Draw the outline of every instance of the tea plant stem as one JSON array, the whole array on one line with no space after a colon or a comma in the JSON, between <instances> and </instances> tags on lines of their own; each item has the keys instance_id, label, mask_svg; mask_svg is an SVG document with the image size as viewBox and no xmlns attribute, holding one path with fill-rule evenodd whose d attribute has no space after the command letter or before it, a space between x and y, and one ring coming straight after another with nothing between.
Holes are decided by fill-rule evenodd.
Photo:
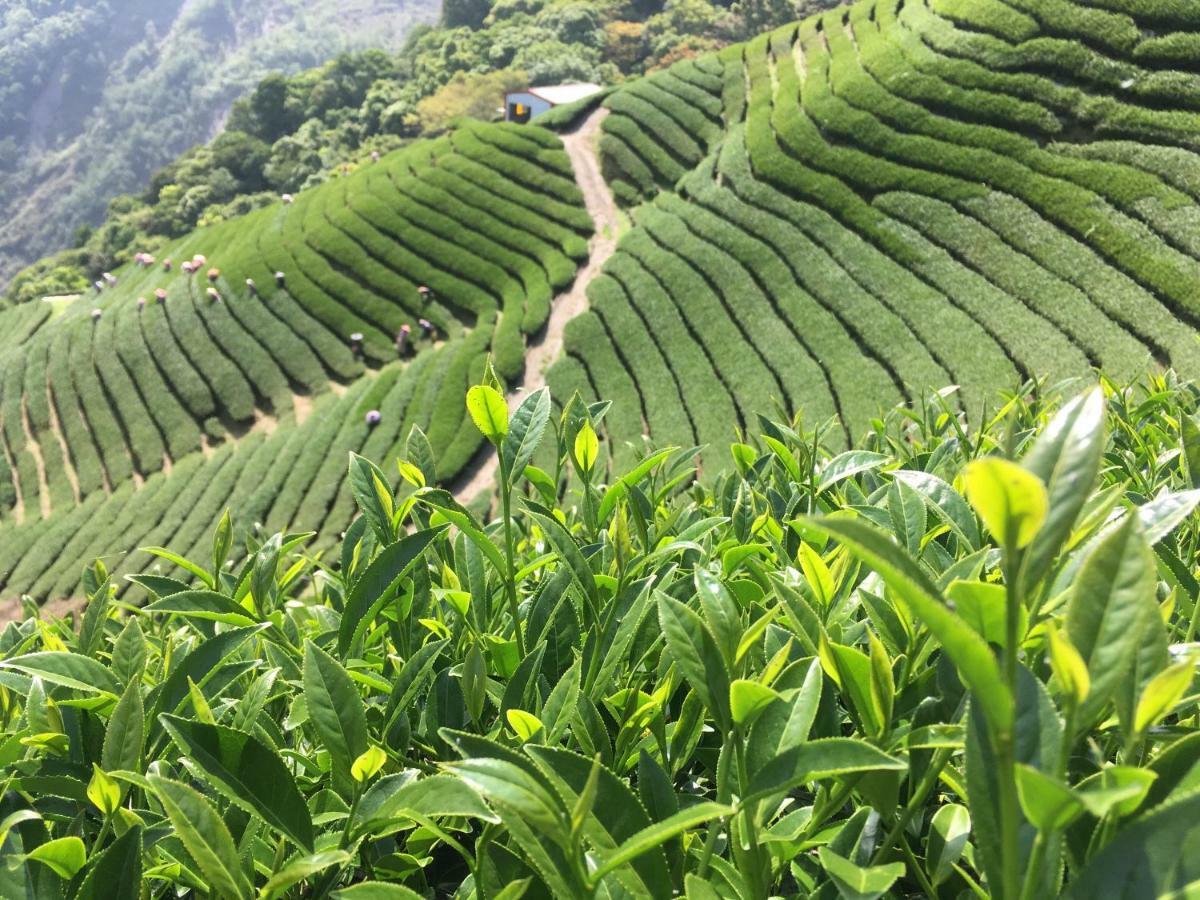
<instances>
[{"instance_id":1,"label":"tea plant stem","mask_svg":"<svg viewBox=\"0 0 1200 900\"><path fill-rule=\"evenodd\" d=\"M511 496L508 467L503 455L498 449L500 456L500 477L502 512L506 562L505 585L509 608L513 623L514 632L519 656L523 659L526 654L525 642L520 620L515 581L515 549L512 531Z\"/></svg>"},{"instance_id":2,"label":"tea plant stem","mask_svg":"<svg viewBox=\"0 0 1200 900\"><path fill-rule=\"evenodd\" d=\"M101 829L96 838L92 848L93 854L102 848L105 840L112 826L112 820L113 816L110 814L106 814Z\"/></svg>"},{"instance_id":3,"label":"tea plant stem","mask_svg":"<svg viewBox=\"0 0 1200 900\"><path fill-rule=\"evenodd\" d=\"M597 525L592 495L591 476L591 470L582 472L583 488L583 502L584 520L586 524L590 541L595 539Z\"/></svg>"},{"instance_id":4,"label":"tea plant stem","mask_svg":"<svg viewBox=\"0 0 1200 900\"><path fill-rule=\"evenodd\" d=\"M954 752L952 748L944 748L937 751L930 764L902 812L877 849L873 858L873 864L880 862L889 849L894 845L916 813L921 811L928 794L936 783L941 772Z\"/></svg>"},{"instance_id":5,"label":"tea plant stem","mask_svg":"<svg viewBox=\"0 0 1200 900\"><path fill-rule=\"evenodd\" d=\"M991 900L990 896L983 888L976 879L969 874L960 864L954 864L954 870L966 883L975 896L980 898L980 900Z\"/></svg>"},{"instance_id":6,"label":"tea plant stem","mask_svg":"<svg viewBox=\"0 0 1200 900\"><path fill-rule=\"evenodd\" d=\"M480 834L474 845L475 859L473 870L477 900L487 900L486 888L483 877L483 870L486 848L494 833L496 827L491 823L486 823L483 827Z\"/></svg>"},{"instance_id":7,"label":"tea plant stem","mask_svg":"<svg viewBox=\"0 0 1200 900\"><path fill-rule=\"evenodd\" d=\"M1187 630L1183 639L1183 643L1190 643L1194 641L1200 619L1200 597L1193 597L1193 606Z\"/></svg>"},{"instance_id":8,"label":"tea plant stem","mask_svg":"<svg viewBox=\"0 0 1200 900\"><path fill-rule=\"evenodd\" d=\"M1002 862L1001 897L1017 898L1021 882L1019 864L1019 810L1017 793L1015 744L1012 734L993 734L999 770L997 776L1000 783L1001 856ZM1019 580L1020 562L1015 527L1010 525L1005 542L1002 567L1006 590L1006 642L1003 656L1005 681L1014 704L1017 697L1019 622L1021 599Z\"/></svg>"},{"instance_id":9,"label":"tea plant stem","mask_svg":"<svg viewBox=\"0 0 1200 900\"><path fill-rule=\"evenodd\" d=\"M449 834L433 820L427 816L418 814L410 810L403 813L414 822L426 829L462 857L469 871L474 875L476 871L475 857L456 839Z\"/></svg>"},{"instance_id":10,"label":"tea plant stem","mask_svg":"<svg viewBox=\"0 0 1200 900\"><path fill-rule=\"evenodd\" d=\"M356 781L355 792L348 814L340 843L340 847L344 849L350 844L350 836L354 820L363 791L360 786Z\"/></svg>"},{"instance_id":11,"label":"tea plant stem","mask_svg":"<svg viewBox=\"0 0 1200 900\"><path fill-rule=\"evenodd\" d=\"M1061 779L1065 778L1069 761L1071 749L1074 742L1074 734L1076 715L1076 705L1073 700L1068 702L1065 712L1064 723L1057 764L1056 774Z\"/></svg>"},{"instance_id":12,"label":"tea plant stem","mask_svg":"<svg viewBox=\"0 0 1200 900\"><path fill-rule=\"evenodd\" d=\"M702 854L697 870L697 877L701 879L705 878L706 876L709 863L715 849L716 840L723 825L725 819L720 819L709 826L706 836Z\"/></svg>"},{"instance_id":13,"label":"tea plant stem","mask_svg":"<svg viewBox=\"0 0 1200 900\"><path fill-rule=\"evenodd\" d=\"M767 887L763 883L763 875L762 846L758 839L756 821L758 803L754 802L742 807L741 820L744 828L749 850L747 854L746 865L749 871L744 873L748 878L753 896L765 898L767 894ZM734 749L736 764L738 768L739 790L742 794L747 793L750 780L745 755L745 741L740 733L740 729L735 729L734 738Z\"/></svg>"},{"instance_id":14,"label":"tea plant stem","mask_svg":"<svg viewBox=\"0 0 1200 900\"><path fill-rule=\"evenodd\" d=\"M1035 900L1038 896L1040 872L1044 866L1047 847L1047 843L1044 832L1039 831L1035 839L1028 864L1026 869L1024 883L1021 895L1022 900Z\"/></svg>"},{"instance_id":15,"label":"tea plant stem","mask_svg":"<svg viewBox=\"0 0 1200 900\"><path fill-rule=\"evenodd\" d=\"M844 804L852 792L857 782L858 778L849 778L839 783L832 794L826 795L827 799L823 801L819 799L814 805L814 810L807 826L805 834L810 837L818 831L832 815L836 813Z\"/></svg>"},{"instance_id":16,"label":"tea plant stem","mask_svg":"<svg viewBox=\"0 0 1200 900\"><path fill-rule=\"evenodd\" d=\"M937 891L926 875L922 866L912 851L906 838L901 838L900 847L908 865L908 869L920 883L927 897L937 897Z\"/></svg>"},{"instance_id":17,"label":"tea plant stem","mask_svg":"<svg viewBox=\"0 0 1200 900\"><path fill-rule=\"evenodd\" d=\"M997 776L999 781L1000 796L1001 840L1002 864L1001 897L1016 898L1020 885L1019 862L1019 813L1015 772L1015 749L1011 736L1005 735L998 739L997 755L999 759Z\"/></svg>"},{"instance_id":18,"label":"tea plant stem","mask_svg":"<svg viewBox=\"0 0 1200 900\"><path fill-rule=\"evenodd\" d=\"M596 886L588 875L584 855L581 838L577 836L570 854L570 874L575 882L579 898L594 898L596 891Z\"/></svg>"},{"instance_id":19,"label":"tea plant stem","mask_svg":"<svg viewBox=\"0 0 1200 900\"><path fill-rule=\"evenodd\" d=\"M715 844L719 831L717 827L710 826L705 843L704 851L698 871L698 877L705 877L710 859L715 849ZM730 798L727 780L727 767L718 766L717 801L721 803L728 803ZM737 841L730 823L722 818L721 822L729 831L729 837L734 853L738 852ZM729 754L734 737L731 732L725 736L722 746L721 755Z\"/></svg>"}]
</instances>

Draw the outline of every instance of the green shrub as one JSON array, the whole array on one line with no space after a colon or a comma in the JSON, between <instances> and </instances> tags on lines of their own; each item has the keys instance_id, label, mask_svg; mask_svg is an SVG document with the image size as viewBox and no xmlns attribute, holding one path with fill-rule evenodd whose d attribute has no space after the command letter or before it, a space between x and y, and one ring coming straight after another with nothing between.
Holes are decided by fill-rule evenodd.
<instances>
[{"instance_id":1,"label":"green shrub","mask_svg":"<svg viewBox=\"0 0 1200 900\"><path fill-rule=\"evenodd\" d=\"M602 90L588 97L566 104L561 104L542 113L537 118L537 126L559 132L570 131L577 126L597 107L601 104L608 92L607 90Z\"/></svg>"},{"instance_id":2,"label":"green shrub","mask_svg":"<svg viewBox=\"0 0 1200 900\"><path fill-rule=\"evenodd\" d=\"M142 578L119 605L111 570L97 563L84 574L88 603L75 622L25 619L0 632L0 669L10 701L0 709L0 728L10 741L7 854L31 884L137 898L144 883L241 897L280 889L348 896L518 889L566 899L615 893L666 898L705 887L718 896L837 896L847 885L902 897L968 891L987 896L1164 896L1196 880L1196 795L1187 775L1196 763L1195 593L1186 569L1200 539L1193 466L1200 450L1193 387L1166 373L1128 388L1095 387L1076 397L1024 384L970 443L960 440L965 421L936 396L882 417L855 450L840 453L794 421L760 420L701 486L689 449L656 453L606 474L605 408L568 402L558 418L545 391L527 397L518 413L485 414L489 385L472 387L471 414L501 455L502 514L482 523L439 490L421 487L416 459L402 488L361 456L349 458L358 521L319 557L304 549L308 536L259 535L234 547L227 518L174 578ZM528 483L523 463L540 443L548 482Z\"/></svg>"}]
</instances>

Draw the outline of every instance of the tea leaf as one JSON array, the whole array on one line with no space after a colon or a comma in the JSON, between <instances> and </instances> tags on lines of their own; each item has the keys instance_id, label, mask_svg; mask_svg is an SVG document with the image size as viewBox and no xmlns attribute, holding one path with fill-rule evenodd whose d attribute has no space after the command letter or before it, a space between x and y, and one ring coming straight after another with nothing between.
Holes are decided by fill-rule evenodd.
<instances>
[{"instance_id":1,"label":"tea leaf","mask_svg":"<svg viewBox=\"0 0 1200 900\"><path fill-rule=\"evenodd\" d=\"M375 881L365 881L336 890L330 895L335 900L425 900L422 895L402 885Z\"/></svg>"},{"instance_id":2,"label":"tea leaf","mask_svg":"<svg viewBox=\"0 0 1200 900\"><path fill-rule=\"evenodd\" d=\"M146 606L145 610L150 613L169 613L187 618L218 622L238 626L251 626L257 624L259 620L257 616L232 598L209 590L186 590L172 594Z\"/></svg>"},{"instance_id":3,"label":"tea leaf","mask_svg":"<svg viewBox=\"0 0 1200 900\"><path fill-rule=\"evenodd\" d=\"M566 812L550 792L519 767L504 759L466 759L448 766L449 770L482 795L492 805L511 810L548 835L562 837L566 836Z\"/></svg>"},{"instance_id":4,"label":"tea leaf","mask_svg":"<svg viewBox=\"0 0 1200 900\"><path fill-rule=\"evenodd\" d=\"M700 616L683 604L661 593L658 598L659 621L670 652L689 684L722 728L728 728L733 719L729 704L730 678L724 660L715 640Z\"/></svg>"},{"instance_id":5,"label":"tea leaf","mask_svg":"<svg viewBox=\"0 0 1200 900\"><path fill-rule=\"evenodd\" d=\"M1064 784L1028 765L1019 765L1016 770L1018 793L1022 809L1029 820L1040 832L1051 832L1062 830L1084 812L1084 805L1081 799Z\"/></svg>"},{"instance_id":6,"label":"tea leaf","mask_svg":"<svg viewBox=\"0 0 1200 900\"><path fill-rule=\"evenodd\" d=\"M163 714L160 721L180 747L196 764L210 782L234 804L258 816L306 850L313 849L312 820L305 802L290 773L277 755L252 735L220 725L209 725Z\"/></svg>"},{"instance_id":7,"label":"tea leaf","mask_svg":"<svg viewBox=\"0 0 1200 900\"><path fill-rule=\"evenodd\" d=\"M213 892L229 897L242 898L251 896L252 889L242 868L234 841L221 817L202 795L186 785L152 774L149 779L173 827Z\"/></svg>"},{"instance_id":8,"label":"tea leaf","mask_svg":"<svg viewBox=\"0 0 1200 900\"><path fill-rule=\"evenodd\" d=\"M730 685L730 705L733 721L740 726L748 725L775 700L780 699L779 694L770 688L756 682L743 679L736 679Z\"/></svg>"},{"instance_id":9,"label":"tea leaf","mask_svg":"<svg viewBox=\"0 0 1200 900\"><path fill-rule=\"evenodd\" d=\"M862 740L850 738L826 738L807 742L783 751L751 775L747 796L742 799L744 803L777 795L796 786L832 776L855 772L902 771L907 767L903 761L887 754Z\"/></svg>"},{"instance_id":10,"label":"tea leaf","mask_svg":"<svg viewBox=\"0 0 1200 900\"><path fill-rule=\"evenodd\" d=\"M1196 669L1195 662L1190 657L1168 668L1150 680L1136 708L1134 719L1134 733L1142 734L1163 720L1183 698L1193 682Z\"/></svg>"},{"instance_id":11,"label":"tea leaf","mask_svg":"<svg viewBox=\"0 0 1200 900\"><path fill-rule=\"evenodd\" d=\"M110 716L105 731L101 756L101 764L106 771L121 769L125 770L142 771L141 760L144 743L144 711L140 685L135 681L131 681Z\"/></svg>"},{"instance_id":12,"label":"tea leaf","mask_svg":"<svg viewBox=\"0 0 1200 900\"><path fill-rule=\"evenodd\" d=\"M544 725L538 717L526 711L514 708L506 711L506 720L513 731L522 742L528 742L544 732Z\"/></svg>"},{"instance_id":13,"label":"tea leaf","mask_svg":"<svg viewBox=\"0 0 1200 900\"><path fill-rule=\"evenodd\" d=\"M295 885L330 868L343 866L353 858L350 854L343 850L327 850L319 853L304 856L293 860L281 869L273 874L259 892L259 900L268 900L281 895ZM341 893L335 892L334 897Z\"/></svg>"},{"instance_id":14,"label":"tea leaf","mask_svg":"<svg viewBox=\"0 0 1200 900\"><path fill-rule=\"evenodd\" d=\"M350 774L355 781L360 783L370 780L382 767L387 761L387 754L378 746L372 745L355 759L351 765Z\"/></svg>"},{"instance_id":15,"label":"tea leaf","mask_svg":"<svg viewBox=\"0 0 1200 900\"><path fill-rule=\"evenodd\" d=\"M876 900L889 890L896 880L905 874L905 865L901 863L893 863L885 865L870 867L859 866L835 853L826 846L818 849L818 857L822 866L838 890L839 895L846 900Z\"/></svg>"},{"instance_id":16,"label":"tea leaf","mask_svg":"<svg viewBox=\"0 0 1200 900\"><path fill-rule=\"evenodd\" d=\"M914 561L877 529L860 521L838 517L799 520L803 526L836 539L878 573L935 636L958 669L960 676L984 709L998 731L1011 729L1013 717L1013 699L1005 686L994 658L986 643L944 604L936 587Z\"/></svg>"},{"instance_id":17,"label":"tea leaf","mask_svg":"<svg viewBox=\"0 0 1200 900\"><path fill-rule=\"evenodd\" d=\"M1052 625L1047 629L1051 667L1063 691L1077 706L1085 700L1090 690L1090 678L1085 662L1068 637Z\"/></svg>"},{"instance_id":18,"label":"tea leaf","mask_svg":"<svg viewBox=\"0 0 1200 900\"><path fill-rule=\"evenodd\" d=\"M74 900L139 900L143 870L143 828L135 824L90 861L85 870Z\"/></svg>"},{"instance_id":19,"label":"tea leaf","mask_svg":"<svg viewBox=\"0 0 1200 900\"><path fill-rule=\"evenodd\" d=\"M513 413L509 425L509 432L501 450L501 455L505 462L505 469L513 483L522 476L534 452L541 442L550 417L551 401L549 390L543 387L527 395Z\"/></svg>"},{"instance_id":20,"label":"tea leaf","mask_svg":"<svg viewBox=\"0 0 1200 900\"><path fill-rule=\"evenodd\" d=\"M1067 609L1066 624L1069 638L1087 665L1091 686L1080 713L1085 722L1097 716L1128 674L1143 631L1157 611L1153 602L1155 569L1152 553L1144 539L1136 517L1130 516L1090 553L1073 586Z\"/></svg>"},{"instance_id":21,"label":"tea leaf","mask_svg":"<svg viewBox=\"0 0 1200 900\"><path fill-rule=\"evenodd\" d=\"M1064 896L1078 900L1093 900L1098 897L1114 900L1137 900L1148 897L1184 896L1200 878L1200 794L1192 792L1174 803L1168 803L1124 829L1093 857L1087 863L1069 885Z\"/></svg>"},{"instance_id":22,"label":"tea leaf","mask_svg":"<svg viewBox=\"0 0 1200 900\"><path fill-rule=\"evenodd\" d=\"M1048 502L1046 487L1039 478L1013 462L995 457L975 461L968 466L965 475L967 497L984 523L999 543L1006 545L1011 541L1014 548L1021 548L1030 544L1041 528L1047 516Z\"/></svg>"},{"instance_id":23,"label":"tea leaf","mask_svg":"<svg viewBox=\"0 0 1200 900\"><path fill-rule=\"evenodd\" d=\"M437 774L415 779L409 773L381 778L365 792L359 805L357 823L363 830L369 830L377 824L404 817L409 812L425 817L460 816L471 817L494 823L501 821L480 800L479 795L459 779L448 775Z\"/></svg>"},{"instance_id":24,"label":"tea leaf","mask_svg":"<svg viewBox=\"0 0 1200 900\"><path fill-rule=\"evenodd\" d=\"M466 403L468 411L477 429L491 442L498 445L508 432L508 412L505 400L498 390L488 385L475 385L468 390Z\"/></svg>"},{"instance_id":25,"label":"tea leaf","mask_svg":"<svg viewBox=\"0 0 1200 900\"><path fill-rule=\"evenodd\" d=\"M829 461L821 471L817 491L825 491L843 480L864 472L873 470L882 466L887 462L887 457L882 454L859 450L852 450L840 454Z\"/></svg>"},{"instance_id":26,"label":"tea leaf","mask_svg":"<svg viewBox=\"0 0 1200 900\"><path fill-rule=\"evenodd\" d=\"M369 523L381 545L388 545L394 540L395 532L392 521L393 508L392 503L392 491L382 471L371 461L351 452L349 456L348 480L357 506Z\"/></svg>"},{"instance_id":27,"label":"tea leaf","mask_svg":"<svg viewBox=\"0 0 1200 900\"><path fill-rule=\"evenodd\" d=\"M108 816L112 815L120 804L121 798L121 791L117 782L97 765L93 763L93 774L87 786L87 796L89 800L103 815Z\"/></svg>"},{"instance_id":28,"label":"tea leaf","mask_svg":"<svg viewBox=\"0 0 1200 900\"><path fill-rule=\"evenodd\" d=\"M356 759L368 750L367 728L364 708L357 689L347 673L339 663L310 641L304 647L303 683L310 717L324 746L330 753L335 787L346 797L353 793L351 767Z\"/></svg>"},{"instance_id":29,"label":"tea leaf","mask_svg":"<svg viewBox=\"0 0 1200 900\"><path fill-rule=\"evenodd\" d=\"M1105 407L1104 396L1100 388L1094 388L1064 405L1040 434L1022 462L1025 469L1040 479L1046 485L1048 506L1043 528L1028 549L1021 576L1031 585L1040 580L1050 568L1053 559L1067 539L1086 501L1099 473L1105 440L1104 415Z\"/></svg>"},{"instance_id":30,"label":"tea leaf","mask_svg":"<svg viewBox=\"0 0 1200 900\"><path fill-rule=\"evenodd\" d=\"M117 695L120 690L109 669L95 660L82 655L63 651L29 653L12 658L0 660L0 669L7 668L42 678L46 682L72 688L90 693L101 692Z\"/></svg>"},{"instance_id":31,"label":"tea leaf","mask_svg":"<svg viewBox=\"0 0 1200 900\"><path fill-rule=\"evenodd\" d=\"M338 631L338 653L344 656L358 642L386 602L392 599L399 584L411 572L430 545L442 532L443 528L432 528L413 533L385 547L369 565L353 586L347 598Z\"/></svg>"},{"instance_id":32,"label":"tea leaf","mask_svg":"<svg viewBox=\"0 0 1200 900\"><path fill-rule=\"evenodd\" d=\"M599 867L592 875L592 882L599 882L603 876L680 834L703 823L732 814L734 810L730 807L713 802L701 802L681 810L665 820L653 824L634 835L623 843L613 852L604 856Z\"/></svg>"},{"instance_id":33,"label":"tea leaf","mask_svg":"<svg viewBox=\"0 0 1200 900\"><path fill-rule=\"evenodd\" d=\"M39 845L27 854L26 858L43 863L55 872L60 878L71 879L86 863L86 850L82 841L75 835L51 840Z\"/></svg>"},{"instance_id":34,"label":"tea leaf","mask_svg":"<svg viewBox=\"0 0 1200 900\"><path fill-rule=\"evenodd\" d=\"M935 886L943 882L950 875L954 866L962 856L966 848L971 829L970 815L966 807L956 804L940 807L931 819L926 858L926 866L930 880Z\"/></svg>"}]
</instances>

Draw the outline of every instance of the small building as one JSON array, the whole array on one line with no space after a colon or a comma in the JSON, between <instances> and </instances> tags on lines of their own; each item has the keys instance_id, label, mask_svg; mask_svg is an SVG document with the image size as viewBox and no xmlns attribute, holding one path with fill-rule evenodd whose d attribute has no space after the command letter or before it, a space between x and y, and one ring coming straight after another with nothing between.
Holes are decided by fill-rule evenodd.
<instances>
[{"instance_id":1,"label":"small building","mask_svg":"<svg viewBox=\"0 0 1200 900\"><path fill-rule=\"evenodd\" d=\"M510 92L505 95L504 117L506 121L523 124L554 107L578 101L600 92L604 88L592 83L571 83L567 84L527 88L523 91Z\"/></svg>"}]
</instances>

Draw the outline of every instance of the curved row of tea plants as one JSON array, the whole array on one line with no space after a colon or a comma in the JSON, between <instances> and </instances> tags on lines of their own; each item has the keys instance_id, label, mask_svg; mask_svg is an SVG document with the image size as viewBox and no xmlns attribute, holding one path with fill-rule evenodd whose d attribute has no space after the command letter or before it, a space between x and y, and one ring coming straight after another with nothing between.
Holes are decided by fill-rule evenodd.
<instances>
[{"instance_id":1,"label":"curved row of tea plants","mask_svg":"<svg viewBox=\"0 0 1200 900\"><path fill-rule=\"evenodd\" d=\"M948 382L959 385L962 407L976 411L995 388L1028 376L1068 377L1097 367L1121 379L1167 364L1192 377L1200 372L1200 254L1197 167L1200 163L1200 74L1183 57L1198 35L1196 17L1182 3L956 0L860 0L704 59L677 65L608 94L601 152L615 195L631 207L634 226L594 289L592 311L567 332L567 354L549 382L557 390L613 399L628 411L607 423L615 443L635 447L644 431L659 441L708 444L732 421L746 427L768 405L803 410L812 424L836 413L851 435L893 404Z\"/></svg>"},{"instance_id":2,"label":"curved row of tea plants","mask_svg":"<svg viewBox=\"0 0 1200 900\"><path fill-rule=\"evenodd\" d=\"M501 517L482 523L439 488L419 440L400 457L401 481L357 455L348 468L358 514L340 545L315 555L309 534L250 533L248 547L227 515L212 534L197 529L178 577L136 576L123 604L120 576L97 563L84 573L90 603L72 621L31 618L0 631L0 893L7 897L139 898L172 896L385 898L786 897L978 896L999 898L1183 896L1200 878L1200 696L1195 689L1200 593L1193 566L1200 544L1200 390L1168 373L1128 389L1027 384L974 427L941 396L886 416L849 452L790 421L757 420L709 488L694 482L693 452L667 448L616 469L598 432L619 407L571 400L557 417L543 388L510 413L491 372L466 394L471 420L500 454ZM257 475L206 477L234 485L228 502L254 504L254 480L272 476L270 465Z\"/></svg>"},{"instance_id":3,"label":"curved row of tea plants","mask_svg":"<svg viewBox=\"0 0 1200 900\"><path fill-rule=\"evenodd\" d=\"M515 377L523 366L525 336L544 324L553 294L570 281L586 250L591 226L559 138L541 129L467 123L451 137L419 143L279 205L194 233L151 264L116 272L116 285L82 297L52 317L49 303L6 312L0 366L0 519L26 523L60 514L184 462L212 444L291 416L297 397L316 397L399 358L419 356L435 342L478 333L476 374L489 347L504 378ZM437 452L448 451L461 416L445 407L425 414L455 418ZM450 476L466 457L455 447L444 470ZM396 337L404 325L412 330L403 353L397 353ZM197 255L204 257L194 276L180 270ZM431 322L433 337L426 336L418 321Z\"/></svg>"},{"instance_id":4,"label":"curved row of tea plants","mask_svg":"<svg viewBox=\"0 0 1200 900\"><path fill-rule=\"evenodd\" d=\"M450 479L476 454L481 442L457 398L482 373L488 350L487 334L476 331L417 356L412 362L386 364L374 377L358 379L342 396L327 393L316 399L303 422L289 420L270 432L254 431L238 441L224 443L209 454L190 454L168 472L156 473L137 485L128 480L110 494L95 492L81 504L48 517L6 527L0 547L0 594L48 599L79 596L80 558L99 557L120 576L148 571L176 575L176 565L136 550L143 545L169 546L187 554L201 544L224 509L235 508L234 527L240 543L246 534L300 527L320 531L326 545L348 526L353 510L352 494L344 476L346 454L353 452L380 459L395 457L408 443L414 426L425 457L437 460L437 478ZM366 420L372 410L380 415L377 425Z\"/></svg>"}]
</instances>

